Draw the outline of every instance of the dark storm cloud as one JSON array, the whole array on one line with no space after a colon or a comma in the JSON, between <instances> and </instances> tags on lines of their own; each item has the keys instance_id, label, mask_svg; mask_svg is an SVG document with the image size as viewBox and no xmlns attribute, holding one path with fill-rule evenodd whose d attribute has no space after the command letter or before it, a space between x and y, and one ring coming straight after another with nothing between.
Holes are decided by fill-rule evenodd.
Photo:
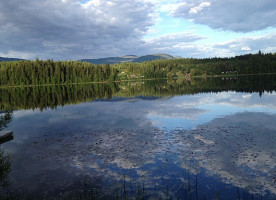
<instances>
[{"instance_id":1,"label":"dark storm cloud","mask_svg":"<svg viewBox=\"0 0 276 200\"><path fill-rule=\"evenodd\" d=\"M170 13L174 16L190 19L196 23L208 25L212 28L217 29L228 30L236 32L248 32L260 30L270 27L275 27L276 23L276 5L274 0L265 0L261 1L257 0L225 0L221 1L217 0L211 0L207 1L201 0L188 0L181 3Z\"/></svg>"},{"instance_id":2,"label":"dark storm cloud","mask_svg":"<svg viewBox=\"0 0 276 200\"><path fill-rule=\"evenodd\" d=\"M42 58L67 59L75 59L87 57L97 57L117 54L118 55L133 52L139 52L144 43L140 40L152 22L150 14L151 14L153 5L144 1L133 0L128 0L102 1L98 0L94 1L89 1L83 4L73 0L10 0L0 2L0 37L1 55L7 55L11 56L20 52L25 56L31 58L38 57Z\"/></svg>"}]
</instances>

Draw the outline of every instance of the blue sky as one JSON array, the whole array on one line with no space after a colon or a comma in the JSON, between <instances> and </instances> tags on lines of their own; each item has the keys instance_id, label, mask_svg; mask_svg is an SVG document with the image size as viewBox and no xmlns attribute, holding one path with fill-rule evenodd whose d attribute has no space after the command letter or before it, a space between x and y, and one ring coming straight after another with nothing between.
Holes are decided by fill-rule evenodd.
<instances>
[{"instance_id":1,"label":"blue sky","mask_svg":"<svg viewBox=\"0 0 276 200\"><path fill-rule=\"evenodd\" d=\"M168 12L161 12L159 17L161 18L157 21L154 25L150 27L148 33L143 37L147 40L153 39L162 35L171 34L179 34L185 32L193 32L194 34L203 36L204 38L200 40L194 42L194 44L201 45L205 45L209 44L209 45L234 41L240 38L261 37L268 34L272 33L276 33L276 28L268 28L256 31L252 31L244 33L240 32L236 32L228 30L223 30L213 29L206 25L201 24L197 24L187 19L183 19L170 16ZM257 49L252 50L249 46L245 46L240 48L241 52L236 52L238 53L233 52L228 55L226 54L220 56L232 56L241 54L246 53L255 53L259 50ZM267 52L272 52L260 46L260 50ZM178 56L183 56L180 51Z\"/></svg>"},{"instance_id":2,"label":"blue sky","mask_svg":"<svg viewBox=\"0 0 276 200\"><path fill-rule=\"evenodd\" d=\"M157 53L167 53L175 56L200 58L209 57L228 57L242 54L255 53L259 50L266 52L276 52L276 8L274 0L222 0L173 0L169 1L163 0L87 0L83 1L71 0L11 0L0 2L0 57L16 57L28 59L38 58L43 59L70 60L86 58L96 58L112 56L121 56L129 54L143 55Z\"/></svg>"},{"instance_id":3,"label":"blue sky","mask_svg":"<svg viewBox=\"0 0 276 200\"><path fill-rule=\"evenodd\" d=\"M265 27L255 28L254 29L248 20L248 29L246 23L241 25L240 30L236 30L235 28L227 28L222 26L216 28L212 27L212 23L208 24L208 17L212 21L215 17L206 12L206 17L207 19L205 23L197 23L196 20L186 14L186 16L178 15L176 14L180 6L177 4L185 4L189 7L187 1L175 1L154 1L154 3L159 2L158 11L158 17L155 24L149 28L148 34L145 35L145 39L148 40L153 39L162 35L171 34L179 34L185 32L191 32L196 35L200 35L205 37L192 43L195 45L205 47L207 46L212 47L213 45L229 43L228 49L226 48L216 55L210 53L210 56L220 56L225 57L248 53L256 53L259 49L255 47L251 47L250 43L242 45L235 51L230 50L231 43L235 43L236 40L249 39L257 40L268 35L276 33L276 29L274 27L274 22ZM191 6L185 13L190 13L195 8L199 8L201 4L207 6L194 12L197 12L204 17L204 9L211 6L217 2L215 1L190 1L195 7ZM275 51L276 48L258 45L260 51L268 52ZM248 14L244 17L252 15L259 11L255 9L249 10ZM205 57L209 55L200 52L197 57ZM267 2L268 6L272 1L263 1L264 6ZM242 3L240 8L236 6L237 10L243 10ZM275 11L272 11L271 17L276 15ZM230 4L236 1L228 1L228 4ZM237 23L238 21L233 19L233 23ZM253 5L257 1L251 1ZM181 51L179 51L179 55L182 56ZM197 6L193 2L198 2ZM234 16L235 12L231 14ZM224 23L222 19L221 23ZM244 13L246 13L245 9Z\"/></svg>"}]
</instances>

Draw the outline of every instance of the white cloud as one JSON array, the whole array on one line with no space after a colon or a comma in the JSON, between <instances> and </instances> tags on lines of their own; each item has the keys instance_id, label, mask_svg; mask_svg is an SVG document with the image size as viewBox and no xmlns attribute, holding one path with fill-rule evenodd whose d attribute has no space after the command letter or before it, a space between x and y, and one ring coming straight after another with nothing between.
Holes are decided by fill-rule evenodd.
<instances>
[{"instance_id":1,"label":"white cloud","mask_svg":"<svg viewBox=\"0 0 276 200\"><path fill-rule=\"evenodd\" d=\"M161 43L170 44L183 43L188 43L192 42L206 38L206 37L198 35L197 35L192 31L187 31L185 32L177 33L161 35L161 36L146 40L149 43Z\"/></svg>"},{"instance_id":2,"label":"white cloud","mask_svg":"<svg viewBox=\"0 0 276 200\"><path fill-rule=\"evenodd\" d=\"M196 26L192 22L207 25L212 28L241 32L249 32L276 26L276 10L273 0L265 0L261 2L255 0L251 1L247 0L243 1L189 0L184 1L174 0L168 2L164 0L91 0L84 1L70 0L47 0L43 1L31 0L11 0L0 2L0 57L16 57L28 59L33 59L37 57L43 59L71 59L93 58L124 55L129 54L143 55L151 53L167 53L177 56L202 58L207 57L227 57L247 53L255 53L260 49L265 52L271 52L276 51L275 32L257 38L249 37L239 38L221 43L210 43L209 38L216 37L211 34L224 34L216 32L210 33L201 32L201 26ZM168 20L173 16L178 17L179 23L169 26ZM152 34L150 27L156 22L158 30ZM154 38L144 39L147 34L160 35ZM184 31L186 27L195 31ZM172 34L163 34L169 32L176 32ZM184 17L183 28L181 22ZM169 31L164 29L175 29Z\"/></svg>"},{"instance_id":3,"label":"white cloud","mask_svg":"<svg viewBox=\"0 0 276 200\"><path fill-rule=\"evenodd\" d=\"M151 51L156 52L160 52L169 53L173 55L177 55L180 53L185 56L185 51L187 48L190 52L191 48L193 53L196 49L193 47L195 46L194 42L199 40L206 39L206 37L204 36L195 34L193 31L185 31L185 32L169 34L162 35L157 37L145 40L145 41L147 45Z\"/></svg>"},{"instance_id":4,"label":"white cloud","mask_svg":"<svg viewBox=\"0 0 276 200\"><path fill-rule=\"evenodd\" d=\"M175 55L179 55L183 57L195 57L199 58L214 57L228 57L250 53L256 53L260 50L266 53L272 52L276 52L276 33L271 33L256 37L257 36L248 36L238 37L234 39L223 42L208 43L207 39L206 37L197 35L195 33L193 38L190 31L190 36L191 37L186 37L186 41L178 39L173 40L168 37L163 36L155 39L151 40L153 47L156 51L161 50L166 50L166 52ZM190 38L190 43L189 41L187 38ZM186 32L186 36L189 35ZM202 40L199 42L197 41Z\"/></svg>"},{"instance_id":5,"label":"white cloud","mask_svg":"<svg viewBox=\"0 0 276 200\"><path fill-rule=\"evenodd\" d=\"M180 6L184 6L187 4L184 2L180 3L173 3L162 5L160 9L161 12L167 12L171 13L172 11L176 9Z\"/></svg>"},{"instance_id":6,"label":"white cloud","mask_svg":"<svg viewBox=\"0 0 276 200\"><path fill-rule=\"evenodd\" d=\"M151 15L152 14L154 5L144 0L118 0L112 1L96 0L98 1L91 0L84 3L80 3L74 0L61 1L49 0L42 1L32 0L10 0L10 1L0 1L0 37L1 55L10 55L14 52L24 52L30 56L25 58L33 58L38 57L42 58L67 59L76 59L90 57L97 57L113 55L118 55L142 52L144 43L142 39L148 28L153 23Z\"/></svg>"},{"instance_id":7,"label":"white cloud","mask_svg":"<svg viewBox=\"0 0 276 200\"><path fill-rule=\"evenodd\" d=\"M244 51L250 51L252 49L249 47L242 47L241 50Z\"/></svg>"},{"instance_id":8,"label":"white cloud","mask_svg":"<svg viewBox=\"0 0 276 200\"><path fill-rule=\"evenodd\" d=\"M205 8L211 6L211 3L209 2L203 2L201 3L199 4L201 5L192 8L190 9L189 14L196 14L200 11L201 11Z\"/></svg>"},{"instance_id":9,"label":"white cloud","mask_svg":"<svg viewBox=\"0 0 276 200\"><path fill-rule=\"evenodd\" d=\"M214 49L228 51L229 54L238 55L246 53L256 53L260 50L261 50L266 53L272 52L276 52L276 33L271 33L269 34L268 34L256 37L243 37L237 38L233 40L218 44L213 44L212 47Z\"/></svg>"},{"instance_id":10,"label":"white cloud","mask_svg":"<svg viewBox=\"0 0 276 200\"><path fill-rule=\"evenodd\" d=\"M211 28L218 29L228 30L238 32L249 32L253 31L262 30L269 27L275 27L276 21L276 5L274 0L265 0L261 1L257 0L245 0L241 1L235 0L225 0L221 1L213 0L207 2L200 0L187 0L184 5L179 4L171 13L174 16L181 17L187 19L191 19L193 22L210 26Z\"/></svg>"}]
</instances>

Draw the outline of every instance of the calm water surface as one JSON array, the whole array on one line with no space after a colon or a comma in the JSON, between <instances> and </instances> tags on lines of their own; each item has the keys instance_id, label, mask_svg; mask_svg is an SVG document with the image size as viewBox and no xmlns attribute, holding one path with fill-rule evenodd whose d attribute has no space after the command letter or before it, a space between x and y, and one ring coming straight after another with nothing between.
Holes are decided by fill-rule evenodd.
<instances>
[{"instance_id":1,"label":"calm water surface","mask_svg":"<svg viewBox=\"0 0 276 200\"><path fill-rule=\"evenodd\" d=\"M14 131L14 139L1 144L1 160L8 159L10 165L9 170L1 167L0 178L1 182L0 193L3 197L29 199L176 199L276 199L276 92L276 76L243 77L189 80L136 82L113 85L90 85L31 88L1 89L0 101L2 121L8 110L12 110L12 120L6 120L6 126L1 129Z\"/></svg>"}]
</instances>

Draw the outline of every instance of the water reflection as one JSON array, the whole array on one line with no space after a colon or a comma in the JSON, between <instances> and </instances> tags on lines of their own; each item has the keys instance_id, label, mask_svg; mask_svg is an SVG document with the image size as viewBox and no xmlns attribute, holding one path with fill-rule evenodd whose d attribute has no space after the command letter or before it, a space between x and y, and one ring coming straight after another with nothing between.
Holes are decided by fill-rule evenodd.
<instances>
[{"instance_id":1,"label":"water reflection","mask_svg":"<svg viewBox=\"0 0 276 200\"><path fill-rule=\"evenodd\" d=\"M13 112L13 118L8 127L13 130L16 136L14 140L2 145L12 156L12 169L9 176L11 189L15 198L22 196L37 199L74 199L78 198L87 199L227 199L276 199L276 150L275 146L276 138L276 105L275 101L276 95L273 88L273 83L266 88L269 92L260 94L257 87L245 85L243 89L252 93L245 92L227 91L239 86L231 83L223 85L219 90L217 85L213 93L207 93L208 84L198 89L199 85L186 82L178 82L156 85L154 91L160 91L153 96L146 96L146 92L152 93L153 85L146 89L142 89L146 85L140 83L124 86L120 85L114 86L117 90L116 96L107 101L103 100L64 106L52 106L56 109L36 109L36 104L31 108L35 110L18 110ZM133 86L139 91L135 93L143 96L126 98L134 93ZM176 96L177 92L181 94L189 93L193 95ZM246 80L229 80L230 81L246 83ZM208 83L213 87L216 80ZM171 90L166 89L171 85ZM50 102L42 105L47 106Z\"/></svg>"},{"instance_id":2,"label":"water reflection","mask_svg":"<svg viewBox=\"0 0 276 200\"><path fill-rule=\"evenodd\" d=\"M4 152L4 150L0 149L0 194L1 200L3 196L3 198L7 198L12 197L12 194L10 189L9 174L11 170L11 166L10 159Z\"/></svg>"},{"instance_id":3,"label":"water reflection","mask_svg":"<svg viewBox=\"0 0 276 200\"><path fill-rule=\"evenodd\" d=\"M77 104L83 102L90 102L99 99L106 99L111 100L112 97L119 97L123 100L130 97L142 97L148 99L152 97L156 98L157 97L168 97L176 95L189 95L193 94L211 92L215 93L225 91L231 91L253 93L258 93L260 97L265 92L272 92L276 90L276 75L265 75L261 76L245 76L223 79L225 78L199 78L188 80L184 79L172 80L157 80L138 82L126 82L105 84L71 85L48 86L42 87L27 87L5 88L0 88L0 110L36 109L38 108L41 110L49 108L53 109L58 107L70 104Z\"/></svg>"},{"instance_id":4,"label":"water reflection","mask_svg":"<svg viewBox=\"0 0 276 200\"><path fill-rule=\"evenodd\" d=\"M10 198L12 197L12 193L10 188L9 175L11 168L10 158L9 156L5 154L4 150L0 147L0 195L1 199L4 198ZM10 111L6 111L8 112L1 112L0 115L0 133L5 127L6 129L8 125L12 120L12 112ZM4 138L0 138L0 146L2 143L3 143L8 141L12 139L11 137L6 138L5 136Z\"/></svg>"},{"instance_id":5,"label":"water reflection","mask_svg":"<svg viewBox=\"0 0 276 200\"><path fill-rule=\"evenodd\" d=\"M172 130L178 128L190 129L202 124L209 122L218 116L222 116L231 115L238 113L245 112L253 112L276 113L276 93L266 93L259 97L258 93L254 93L248 94L249 93L226 92L220 92L222 93L208 94L197 94L190 96L177 96L165 102L156 103L150 106L153 108L147 108L148 111L147 116L157 127L162 128L170 129Z\"/></svg>"},{"instance_id":6,"label":"water reflection","mask_svg":"<svg viewBox=\"0 0 276 200\"><path fill-rule=\"evenodd\" d=\"M12 111L4 111L6 112L1 112L0 115L0 131L7 127L8 125L12 120L12 113L13 115Z\"/></svg>"},{"instance_id":7,"label":"water reflection","mask_svg":"<svg viewBox=\"0 0 276 200\"><path fill-rule=\"evenodd\" d=\"M275 199L276 189L275 177L276 173L276 149L275 145L276 137L276 127L272 124L276 119L276 115L271 115L256 113L244 113L213 120L211 123L200 126L196 129L191 131L180 131L180 133L177 137L190 148L180 150L184 153L182 155L193 153L193 158L206 172L209 176L217 176L222 182L233 185L237 187L242 188L252 194L261 194L272 193ZM182 157L184 167L185 165L186 157Z\"/></svg>"},{"instance_id":8,"label":"water reflection","mask_svg":"<svg viewBox=\"0 0 276 200\"><path fill-rule=\"evenodd\" d=\"M21 146L13 165L12 177L16 178L13 183L14 190L23 192L23 194L40 195L44 198L70 192L72 188L83 190L87 186L91 192L96 188L102 199L120 190L119 195L123 200L122 191L129 197L136 197L138 188L144 186L145 196L159 199L167 197L184 199L188 197L192 199L214 199L218 193L221 199L233 199L239 187L239 192L255 199L264 198L275 198L276 193L275 188L276 153L275 144L276 139L275 132L275 126L270 125L276 120L276 115L271 115L256 113L244 113L214 120L193 130L182 130L168 131L156 129L129 130L131 129L105 130L95 130L91 132L80 132L76 134L63 134L40 137L30 141Z\"/></svg>"}]
</instances>

